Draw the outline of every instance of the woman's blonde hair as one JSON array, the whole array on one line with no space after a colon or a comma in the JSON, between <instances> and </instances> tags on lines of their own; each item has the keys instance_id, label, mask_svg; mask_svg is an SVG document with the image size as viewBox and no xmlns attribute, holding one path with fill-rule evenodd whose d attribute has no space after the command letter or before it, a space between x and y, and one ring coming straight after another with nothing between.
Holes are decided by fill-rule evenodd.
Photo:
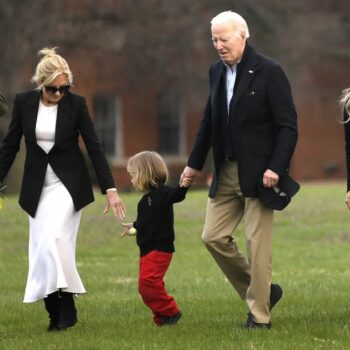
<instances>
[{"instance_id":1,"label":"woman's blonde hair","mask_svg":"<svg viewBox=\"0 0 350 350\"><path fill-rule=\"evenodd\" d=\"M162 158L157 152L151 151L143 151L132 156L129 160L127 166L127 171L132 175L135 180L134 185L136 189L142 192L146 193L153 189L158 187L158 186L166 183L168 179L168 169L165 162Z\"/></svg>"},{"instance_id":2,"label":"woman's blonde hair","mask_svg":"<svg viewBox=\"0 0 350 350\"><path fill-rule=\"evenodd\" d=\"M343 90L340 99L340 105L341 111L343 114L344 119L343 122L346 123L350 121L350 88L348 88Z\"/></svg>"},{"instance_id":3,"label":"woman's blonde hair","mask_svg":"<svg viewBox=\"0 0 350 350\"><path fill-rule=\"evenodd\" d=\"M62 74L66 74L70 86L73 84L73 75L65 59L56 53L56 47L54 48L43 48L38 52L38 56L43 56L40 60L35 70L35 72L31 80L32 82L36 84L38 89L51 83L58 75Z\"/></svg>"}]
</instances>

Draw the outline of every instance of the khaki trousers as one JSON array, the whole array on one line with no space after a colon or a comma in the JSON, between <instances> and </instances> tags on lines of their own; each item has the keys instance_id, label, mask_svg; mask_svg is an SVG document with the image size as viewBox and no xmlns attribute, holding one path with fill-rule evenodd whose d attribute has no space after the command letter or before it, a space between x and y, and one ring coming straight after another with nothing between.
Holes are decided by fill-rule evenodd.
<instances>
[{"instance_id":1,"label":"khaki trousers","mask_svg":"<svg viewBox=\"0 0 350 350\"><path fill-rule=\"evenodd\" d=\"M208 199L206 216L202 239L207 248L242 299L246 300L250 311L253 315L254 321L260 323L270 323L269 303L272 268L271 253L273 222L273 210L264 207L257 198L246 198L242 195L238 180L237 162L228 161L221 165L216 196ZM244 221L248 260L243 256L236 245L233 233L244 216Z\"/></svg>"}]
</instances>

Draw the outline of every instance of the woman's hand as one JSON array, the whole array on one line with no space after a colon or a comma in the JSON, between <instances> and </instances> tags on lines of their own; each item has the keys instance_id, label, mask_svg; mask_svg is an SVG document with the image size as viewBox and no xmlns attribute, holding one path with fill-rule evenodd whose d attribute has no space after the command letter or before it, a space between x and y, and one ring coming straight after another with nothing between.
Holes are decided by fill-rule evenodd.
<instances>
[{"instance_id":1,"label":"woman's hand","mask_svg":"<svg viewBox=\"0 0 350 350\"><path fill-rule=\"evenodd\" d=\"M348 191L346 195L346 197L345 202L349 210L350 210L350 191Z\"/></svg>"},{"instance_id":2,"label":"woman's hand","mask_svg":"<svg viewBox=\"0 0 350 350\"><path fill-rule=\"evenodd\" d=\"M116 191L107 191L106 193L106 197L107 201L106 206L103 212L104 214L106 213L112 208L114 215L120 219L124 219L126 215L126 210L123 203L118 194Z\"/></svg>"}]
</instances>

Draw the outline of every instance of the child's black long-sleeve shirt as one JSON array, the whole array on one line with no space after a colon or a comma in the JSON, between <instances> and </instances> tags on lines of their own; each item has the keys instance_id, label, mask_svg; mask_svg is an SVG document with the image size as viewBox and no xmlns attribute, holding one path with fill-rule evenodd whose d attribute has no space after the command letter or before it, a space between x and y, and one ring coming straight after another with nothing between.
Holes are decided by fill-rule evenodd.
<instances>
[{"instance_id":1,"label":"child's black long-sleeve shirt","mask_svg":"<svg viewBox=\"0 0 350 350\"><path fill-rule=\"evenodd\" d=\"M141 256L145 255L151 251L156 250L164 252L174 252L174 241L175 237L174 232L174 221L173 204L184 200L188 188L178 186L174 188L166 185L161 185L150 192L144 195L138 203L136 220L133 225L137 231L136 241L139 247Z\"/></svg>"}]
</instances>

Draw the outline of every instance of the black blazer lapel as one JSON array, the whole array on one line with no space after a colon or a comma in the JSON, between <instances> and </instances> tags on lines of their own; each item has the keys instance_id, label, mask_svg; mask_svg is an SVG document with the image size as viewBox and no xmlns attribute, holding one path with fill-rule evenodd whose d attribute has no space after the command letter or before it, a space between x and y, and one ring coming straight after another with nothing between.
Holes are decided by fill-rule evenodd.
<instances>
[{"instance_id":1,"label":"black blazer lapel","mask_svg":"<svg viewBox=\"0 0 350 350\"><path fill-rule=\"evenodd\" d=\"M219 87L224 70L224 65L220 60L213 68L212 76L211 77L212 81L211 92L212 90L211 97L211 103L214 111L218 105L218 97Z\"/></svg>"},{"instance_id":2,"label":"black blazer lapel","mask_svg":"<svg viewBox=\"0 0 350 350\"><path fill-rule=\"evenodd\" d=\"M68 92L67 95L63 96L61 100L58 105L57 116L56 125L55 140L55 144L59 144L63 139L65 134L65 130L66 126L69 121L70 117L71 107L68 96Z\"/></svg>"},{"instance_id":3,"label":"black blazer lapel","mask_svg":"<svg viewBox=\"0 0 350 350\"><path fill-rule=\"evenodd\" d=\"M259 57L255 50L250 47L250 54L241 74L242 74L238 85L233 97L233 102L231 107L231 111L232 111L240 99L251 83L253 79L254 79L257 72L260 68L259 63Z\"/></svg>"},{"instance_id":4,"label":"black blazer lapel","mask_svg":"<svg viewBox=\"0 0 350 350\"><path fill-rule=\"evenodd\" d=\"M36 143L36 132L35 134L38 111L40 100L40 91L36 90L35 90L32 95L31 93L26 100L24 105L21 107L23 107L24 123L25 126L24 133L26 139L34 143Z\"/></svg>"},{"instance_id":5,"label":"black blazer lapel","mask_svg":"<svg viewBox=\"0 0 350 350\"><path fill-rule=\"evenodd\" d=\"M219 94L220 84L222 80L223 75L225 71L225 67L223 63L224 62L219 61L215 66L214 64L213 70L211 74L211 110L212 108L211 118L212 128L218 130L219 126L219 124L217 121L219 113ZM214 135L216 134L214 131Z\"/></svg>"}]
</instances>

